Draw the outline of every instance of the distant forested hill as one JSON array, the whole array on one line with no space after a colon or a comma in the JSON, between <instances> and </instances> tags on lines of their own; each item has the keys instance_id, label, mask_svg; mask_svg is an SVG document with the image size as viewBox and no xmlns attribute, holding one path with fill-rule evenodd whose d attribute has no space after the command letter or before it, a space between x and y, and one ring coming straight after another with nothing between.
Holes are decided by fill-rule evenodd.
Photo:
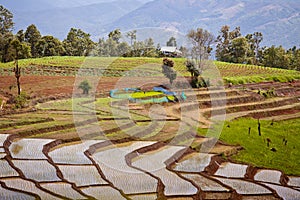
<instances>
[{"instance_id":1,"label":"distant forested hill","mask_svg":"<svg viewBox=\"0 0 300 200\"><path fill-rule=\"evenodd\" d=\"M181 32L185 34L189 29L194 28L201 27L210 31L217 35L222 25L226 24L232 27L240 26L243 34L250 33L257 31L264 33L264 44L269 46L273 44L289 47L300 44L300 5L299 0L194 0L123 0L119 1L101 0L91 0L85 1L85 5L79 0L72 1L60 0L56 1L44 0L27 0L17 1L0 0L0 3L8 8L13 12L16 30L20 29L24 29L31 24L36 24L43 34L50 34L62 39L64 38L71 27L80 28L89 33L96 38L104 35L108 32L114 29L119 28L123 31L148 27L165 28L172 30ZM142 36L146 37L151 36L151 29L148 29L148 33L144 31ZM156 34L158 39L163 37Z\"/></svg>"}]
</instances>

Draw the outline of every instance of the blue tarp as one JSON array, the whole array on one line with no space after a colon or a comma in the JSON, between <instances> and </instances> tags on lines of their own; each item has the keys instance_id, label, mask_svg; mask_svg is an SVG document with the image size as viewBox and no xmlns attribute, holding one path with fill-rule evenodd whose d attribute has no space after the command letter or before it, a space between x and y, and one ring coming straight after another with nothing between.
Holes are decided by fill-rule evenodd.
<instances>
[{"instance_id":1,"label":"blue tarp","mask_svg":"<svg viewBox=\"0 0 300 200\"><path fill-rule=\"evenodd\" d=\"M171 95L176 96L177 95L176 92L172 92L165 89L161 87L154 87L153 90L157 92L162 92L167 95Z\"/></svg>"},{"instance_id":2,"label":"blue tarp","mask_svg":"<svg viewBox=\"0 0 300 200\"><path fill-rule=\"evenodd\" d=\"M181 98L184 102L187 98L184 92L182 92L181 94Z\"/></svg>"},{"instance_id":3,"label":"blue tarp","mask_svg":"<svg viewBox=\"0 0 300 200\"><path fill-rule=\"evenodd\" d=\"M154 98L154 97L150 99L136 99L131 97L131 93L130 92L138 92L142 91L138 88L128 88L122 89L126 92L129 92L127 93L123 94L125 93L115 94L119 92L119 90L117 89L111 90L110 93L110 97L118 99L126 99L126 98L130 101L140 103L159 103L172 102L174 101L168 98L168 95L169 96L173 96L175 97L175 101L179 101L178 100L176 96L177 95L176 92L172 92L167 90L167 89L160 87L155 87L154 86L153 91L157 92L161 92L167 95L166 97ZM183 91L181 94L181 98L182 100L186 100L186 97Z\"/></svg>"}]
</instances>

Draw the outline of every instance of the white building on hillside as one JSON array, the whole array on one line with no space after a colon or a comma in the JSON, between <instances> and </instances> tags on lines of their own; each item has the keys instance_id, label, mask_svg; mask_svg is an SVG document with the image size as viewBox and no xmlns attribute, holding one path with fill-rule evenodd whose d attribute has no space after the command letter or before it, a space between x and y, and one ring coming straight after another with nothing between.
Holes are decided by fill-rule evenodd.
<instances>
[{"instance_id":1,"label":"white building on hillside","mask_svg":"<svg viewBox=\"0 0 300 200\"><path fill-rule=\"evenodd\" d=\"M182 53L177 47L165 46L163 48L162 46L160 50L163 55L169 57L179 57L183 54Z\"/></svg>"}]
</instances>

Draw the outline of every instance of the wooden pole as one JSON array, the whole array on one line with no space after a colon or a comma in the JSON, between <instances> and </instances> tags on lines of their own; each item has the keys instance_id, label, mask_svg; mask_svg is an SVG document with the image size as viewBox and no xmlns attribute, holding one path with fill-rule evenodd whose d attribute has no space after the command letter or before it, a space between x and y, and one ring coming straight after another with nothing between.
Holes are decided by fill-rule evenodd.
<instances>
[{"instance_id":1,"label":"wooden pole","mask_svg":"<svg viewBox=\"0 0 300 200\"><path fill-rule=\"evenodd\" d=\"M19 69L18 62L18 55L15 62L15 66L14 73L15 71L15 76L17 80L18 95L20 95L21 91L20 83L21 69L20 67Z\"/></svg>"},{"instance_id":2,"label":"wooden pole","mask_svg":"<svg viewBox=\"0 0 300 200\"><path fill-rule=\"evenodd\" d=\"M258 120L258 131L260 137L261 135L261 125L259 119Z\"/></svg>"}]
</instances>

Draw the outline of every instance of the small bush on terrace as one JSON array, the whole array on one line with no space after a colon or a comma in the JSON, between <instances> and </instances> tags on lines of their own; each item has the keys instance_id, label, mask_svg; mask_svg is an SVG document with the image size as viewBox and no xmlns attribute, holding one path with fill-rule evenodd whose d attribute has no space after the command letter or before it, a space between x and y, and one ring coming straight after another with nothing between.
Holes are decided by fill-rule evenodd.
<instances>
[{"instance_id":1,"label":"small bush on terrace","mask_svg":"<svg viewBox=\"0 0 300 200\"><path fill-rule=\"evenodd\" d=\"M89 94L89 90L92 88L87 80L85 80L81 82L78 88L83 90L83 94L89 95L87 94Z\"/></svg>"},{"instance_id":2,"label":"small bush on terrace","mask_svg":"<svg viewBox=\"0 0 300 200\"><path fill-rule=\"evenodd\" d=\"M18 94L17 98L16 96L14 100L15 106L13 106L17 109L25 108L27 105L27 101L28 97L26 93L25 92L21 92L19 96Z\"/></svg>"}]
</instances>

